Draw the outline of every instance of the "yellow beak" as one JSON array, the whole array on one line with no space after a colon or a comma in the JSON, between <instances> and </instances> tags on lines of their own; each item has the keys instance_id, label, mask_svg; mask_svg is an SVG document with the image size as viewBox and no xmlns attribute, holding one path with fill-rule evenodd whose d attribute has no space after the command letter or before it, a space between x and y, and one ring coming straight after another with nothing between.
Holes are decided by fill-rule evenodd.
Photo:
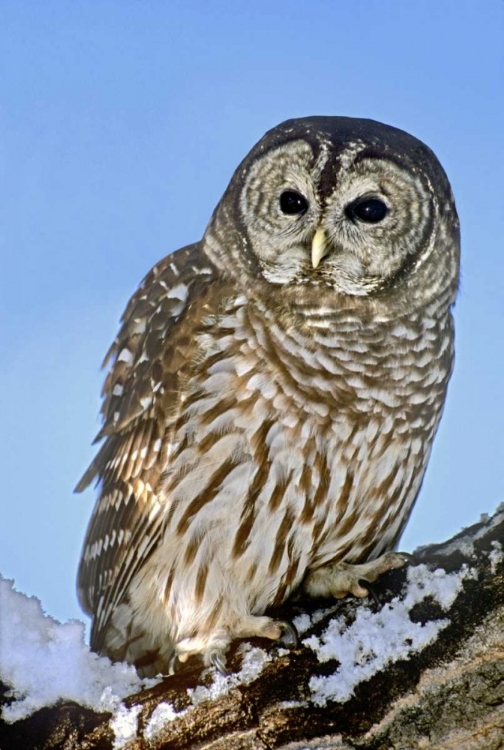
<instances>
[{"instance_id":1,"label":"yellow beak","mask_svg":"<svg viewBox=\"0 0 504 750\"><path fill-rule=\"evenodd\" d=\"M312 265L315 270L318 267L321 260L327 253L327 239L325 233L323 229L319 227L315 233L312 242L312 248L311 255Z\"/></svg>"}]
</instances>

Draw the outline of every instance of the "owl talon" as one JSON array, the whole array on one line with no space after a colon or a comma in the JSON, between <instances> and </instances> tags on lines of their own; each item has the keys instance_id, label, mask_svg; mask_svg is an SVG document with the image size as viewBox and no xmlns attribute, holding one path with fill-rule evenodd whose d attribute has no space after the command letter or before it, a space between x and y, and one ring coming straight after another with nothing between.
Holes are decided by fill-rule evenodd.
<instances>
[{"instance_id":1,"label":"owl talon","mask_svg":"<svg viewBox=\"0 0 504 750\"><path fill-rule=\"evenodd\" d=\"M169 660L168 665L168 675L174 675L177 670L176 671L176 666L179 661L177 653L174 653Z\"/></svg>"},{"instance_id":2,"label":"owl talon","mask_svg":"<svg viewBox=\"0 0 504 750\"><path fill-rule=\"evenodd\" d=\"M223 676L228 676L230 673L228 669L226 668L225 661L221 653L216 651L212 651L209 656L209 660L211 665Z\"/></svg>"},{"instance_id":3,"label":"owl talon","mask_svg":"<svg viewBox=\"0 0 504 750\"><path fill-rule=\"evenodd\" d=\"M366 581L366 590L373 600L374 604L379 608L381 606L380 602L373 585L369 584L370 583Z\"/></svg>"},{"instance_id":4,"label":"owl talon","mask_svg":"<svg viewBox=\"0 0 504 750\"><path fill-rule=\"evenodd\" d=\"M293 648L297 648L299 644L299 636L297 630L293 624L287 621L278 621L278 626L284 631L283 635L286 636L287 644Z\"/></svg>"}]
</instances>

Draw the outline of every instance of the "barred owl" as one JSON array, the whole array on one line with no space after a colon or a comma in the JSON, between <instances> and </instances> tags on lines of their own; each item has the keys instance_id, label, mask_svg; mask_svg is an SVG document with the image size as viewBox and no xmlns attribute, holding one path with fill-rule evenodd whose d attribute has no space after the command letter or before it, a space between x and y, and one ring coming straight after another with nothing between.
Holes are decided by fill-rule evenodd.
<instances>
[{"instance_id":1,"label":"barred owl","mask_svg":"<svg viewBox=\"0 0 504 750\"><path fill-rule=\"evenodd\" d=\"M419 491L444 402L453 359L453 307L459 274L459 229L455 206L446 175L433 153L417 139L400 130L373 121L340 117L311 117L284 122L267 133L239 165L201 241L178 250L154 266L128 304L119 333L106 358L109 369L103 391L101 448L76 489L81 491L96 477L101 489L88 529L77 579L81 607L93 617L91 645L97 652L135 664L142 675L166 671L195 654L224 671L226 650L233 639L254 636L276 639L293 628L267 614L296 590L317 596L367 595L365 584L406 559L394 551Z\"/></svg>"}]
</instances>

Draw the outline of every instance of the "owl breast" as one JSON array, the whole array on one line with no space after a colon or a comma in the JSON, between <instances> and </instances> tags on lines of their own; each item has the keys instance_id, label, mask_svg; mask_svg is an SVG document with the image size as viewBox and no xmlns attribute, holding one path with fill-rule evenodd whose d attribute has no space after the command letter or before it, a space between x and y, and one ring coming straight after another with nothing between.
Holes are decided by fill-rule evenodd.
<instances>
[{"instance_id":1,"label":"owl breast","mask_svg":"<svg viewBox=\"0 0 504 750\"><path fill-rule=\"evenodd\" d=\"M237 295L228 299L218 315L209 314L197 335L197 365L186 378L164 463L167 468L162 483L164 531L162 542L132 583L131 594L134 607L149 632L158 633L169 627L169 639L178 642L238 620L243 612L260 613L284 600L308 572L332 561L356 562L374 558L394 546L406 522L421 483L441 411L452 359L450 324L425 315L390 321L364 321L353 315L300 312L299 325L284 326L267 311Z\"/></svg>"}]
</instances>

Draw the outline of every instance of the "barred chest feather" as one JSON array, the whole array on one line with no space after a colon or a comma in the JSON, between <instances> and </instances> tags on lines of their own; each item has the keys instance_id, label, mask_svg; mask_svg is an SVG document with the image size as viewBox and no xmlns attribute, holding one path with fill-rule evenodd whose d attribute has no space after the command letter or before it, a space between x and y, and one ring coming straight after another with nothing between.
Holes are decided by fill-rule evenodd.
<instances>
[{"instance_id":1,"label":"barred chest feather","mask_svg":"<svg viewBox=\"0 0 504 750\"><path fill-rule=\"evenodd\" d=\"M229 623L244 612L261 613L284 600L300 584L306 573L331 561L359 562L393 548L406 522L419 489L442 408L452 361L452 336L449 312L441 321L434 310L393 322L377 320L366 328L357 317L321 310L302 310L303 326L282 328L275 316L239 296L228 299L219 315L209 312L197 335L197 366L187 375L164 462L167 468L158 497L165 520L163 541L134 579L130 592L136 614L154 640L165 635L175 642Z\"/></svg>"}]
</instances>

